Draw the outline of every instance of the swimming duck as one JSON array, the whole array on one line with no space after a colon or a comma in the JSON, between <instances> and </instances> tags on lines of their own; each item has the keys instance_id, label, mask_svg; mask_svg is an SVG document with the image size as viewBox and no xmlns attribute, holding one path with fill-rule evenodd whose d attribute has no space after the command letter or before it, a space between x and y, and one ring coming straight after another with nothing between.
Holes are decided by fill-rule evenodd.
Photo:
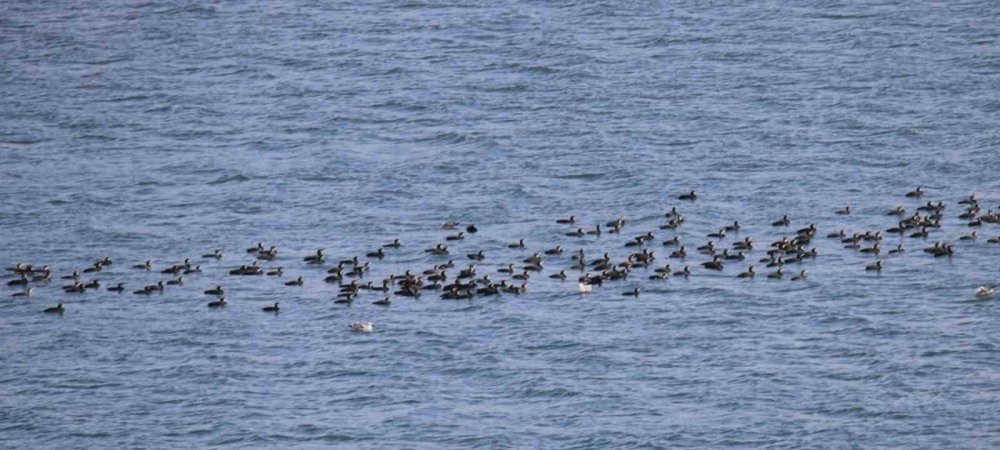
<instances>
[{"instance_id":1,"label":"swimming duck","mask_svg":"<svg viewBox=\"0 0 1000 450\"><path fill-rule=\"evenodd\" d=\"M561 270L557 273L549 276L549 278L554 279L564 280L568 277L567 276L564 270Z\"/></svg>"},{"instance_id":2,"label":"swimming duck","mask_svg":"<svg viewBox=\"0 0 1000 450\"><path fill-rule=\"evenodd\" d=\"M977 287L975 294L976 298L982 299L993 298L996 294L996 286L992 284L986 285Z\"/></svg>"},{"instance_id":3,"label":"swimming duck","mask_svg":"<svg viewBox=\"0 0 1000 450\"><path fill-rule=\"evenodd\" d=\"M385 297L384 299L377 301L376 301L372 303L373 305L382 306L390 306L392 302L391 301L390 297Z\"/></svg>"},{"instance_id":4,"label":"swimming duck","mask_svg":"<svg viewBox=\"0 0 1000 450\"><path fill-rule=\"evenodd\" d=\"M208 303L207 307L212 308L219 308L224 307L227 303L225 297L223 297L219 299L219 300Z\"/></svg>"},{"instance_id":5,"label":"swimming duck","mask_svg":"<svg viewBox=\"0 0 1000 450\"><path fill-rule=\"evenodd\" d=\"M632 290L633 291L625 292L621 295L625 296L638 297L639 297L640 293L640 289L641 288L637 287Z\"/></svg>"},{"instance_id":6,"label":"swimming duck","mask_svg":"<svg viewBox=\"0 0 1000 450\"><path fill-rule=\"evenodd\" d=\"M172 280L169 280L165 283L168 285L184 285L185 281L183 276L181 276L176 279Z\"/></svg>"},{"instance_id":7,"label":"swimming duck","mask_svg":"<svg viewBox=\"0 0 1000 450\"><path fill-rule=\"evenodd\" d=\"M876 242L872 247L868 248L861 248L859 251L862 253L869 253L877 255L881 252L881 248L880 243Z\"/></svg>"},{"instance_id":8,"label":"swimming duck","mask_svg":"<svg viewBox=\"0 0 1000 450\"><path fill-rule=\"evenodd\" d=\"M203 272L199 264L188 268L183 271L183 274L190 274Z\"/></svg>"},{"instance_id":9,"label":"swimming duck","mask_svg":"<svg viewBox=\"0 0 1000 450\"><path fill-rule=\"evenodd\" d=\"M80 278L80 273L79 271L75 271L70 275L69 275L61 277L61 279L71 279L76 280Z\"/></svg>"},{"instance_id":10,"label":"swimming duck","mask_svg":"<svg viewBox=\"0 0 1000 450\"><path fill-rule=\"evenodd\" d=\"M373 322L357 322L350 324L349 329L352 331L369 333L373 331L374 327Z\"/></svg>"},{"instance_id":11,"label":"swimming duck","mask_svg":"<svg viewBox=\"0 0 1000 450\"><path fill-rule=\"evenodd\" d=\"M794 276L791 280L792 281L806 280L807 278L807 270L801 270L798 275Z\"/></svg>"},{"instance_id":12,"label":"swimming duck","mask_svg":"<svg viewBox=\"0 0 1000 450\"><path fill-rule=\"evenodd\" d=\"M588 235L595 235L599 236L602 232L601 227L599 224L595 226L595 229L586 231L587 236Z\"/></svg>"},{"instance_id":13,"label":"swimming duck","mask_svg":"<svg viewBox=\"0 0 1000 450\"><path fill-rule=\"evenodd\" d=\"M12 280L7 282L8 287L9 286L24 286L28 284L29 281L26 275L21 275L19 279Z\"/></svg>"},{"instance_id":14,"label":"swimming duck","mask_svg":"<svg viewBox=\"0 0 1000 450\"><path fill-rule=\"evenodd\" d=\"M43 312L49 314L63 314L65 310L62 303L59 303L57 306L44 309Z\"/></svg>"},{"instance_id":15,"label":"swimming duck","mask_svg":"<svg viewBox=\"0 0 1000 450\"><path fill-rule=\"evenodd\" d=\"M397 238L392 241L392 242L382 245L382 247L389 248L399 248L402 246L399 239Z\"/></svg>"},{"instance_id":16,"label":"swimming duck","mask_svg":"<svg viewBox=\"0 0 1000 450\"><path fill-rule=\"evenodd\" d=\"M685 258L687 255L686 251L686 247L682 245L679 249L671 253L670 257L673 258Z\"/></svg>"},{"instance_id":17,"label":"swimming duck","mask_svg":"<svg viewBox=\"0 0 1000 450\"><path fill-rule=\"evenodd\" d=\"M107 288L108 291L113 292L120 292L118 293L124 292L125 288L124 287L124 283L119 282L117 285L110 287Z\"/></svg>"},{"instance_id":18,"label":"swimming duck","mask_svg":"<svg viewBox=\"0 0 1000 450\"><path fill-rule=\"evenodd\" d=\"M723 263L719 259L718 255L714 257L712 261L702 263L702 266L708 269L720 271L724 269Z\"/></svg>"},{"instance_id":19,"label":"swimming duck","mask_svg":"<svg viewBox=\"0 0 1000 450\"><path fill-rule=\"evenodd\" d=\"M905 196L908 198L919 198L923 196L924 192L921 187L918 186L914 191L912 191L908 192Z\"/></svg>"},{"instance_id":20,"label":"swimming duck","mask_svg":"<svg viewBox=\"0 0 1000 450\"><path fill-rule=\"evenodd\" d=\"M204 294L211 295L221 296L225 294L223 287L221 285L217 285L215 288L204 291Z\"/></svg>"},{"instance_id":21,"label":"swimming duck","mask_svg":"<svg viewBox=\"0 0 1000 450\"><path fill-rule=\"evenodd\" d=\"M320 248L322 249L318 249L314 255L309 255L303 258L304 261L310 264L320 264L325 262L325 258L324 249Z\"/></svg>"},{"instance_id":22,"label":"swimming duck","mask_svg":"<svg viewBox=\"0 0 1000 450\"><path fill-rule=\"evenodd\" d=\"M976 198L975 194L971 194L968 198L961 200L957 203L967 205L974 205L978 204L978 200Z\"/></svg>"},{"instance_id":23,"label":"swimming duck","mask_svg":"<svg viewBox=\"0 0 1000 450\"><path fill-rule=\"evenodd\" d=\"M517 243L511 244L508 245L508 248L516 249L519 248L524 248L525 246L524 239L520 239Z\"/></svg>"},{"instance_id":24,"label":"swimming duck","mask_svg":"<svg viewBox=\"0 0 1000 450\"><path fill-rule=\"evenodd\" d=\"M275 313L279 312L279 304L280 303L276 302L271 306L266 306L261 310L264 312Z\"/></svg>"},{"instance_id":25,"label":"swimming duck","mask_svg":"<svg viewBox=\"0 0 1000 450\"><path fill-rule=\"evenodd\" d=\"M138 264L131 266L135 269L147 270L147 271L152 269L152 264L151 260L147 260L142 264Z\"/></svg>"},{"instance_id":26,"label":"swimming duck","mask_svg":"<svg viewBox=\"0 0 1000 450\"><path fill-rule=\"evenodd\" d=\"M445 230L449 230L453 229L461 223L454 221L447 221L441 225L441 229Z\"/></svg>"},{"instance_id":27,"label":"swimming duck","mask_svg":"<svg viewBox=\"0 0 1000 450\"><path fill-rule=\"evenodd\" d=\"M257 259L269 261L273 261L277 256L278 250L277 246L271 246L268 250L262 251L257 255Z\"/></svg>"},{"instance_id":28,"label":"swimming duck","mask_svg":"<svg viewBox=\"0 0 1000 450\"><path fill-rule=\"evenodd\" d=\"M741 273L736 277L741 278L753 278L756 274L754 267L755 266L749 266L747 270L747 271Z\"/></svg>"},{"instance_id":29,"label":"swimming duck","mask_svg":"<svg viewBox=\"0 0 1000 450\"><path fill-rule=\"evenodd\" d=\"M485 259L485 255L483 250L479 250L477 253L469 254L467 254L467 257L472 260L481 261Z\"/></svg>"},{"instance_id":30,"label":"swimming duck","mask_svg":"<svg viewBox=\"0 0 1000 450\"><path fill-rule=\"evenodd\" d=\"M875 263L867 265L865 268L866 271L879 271L879 273L882 269L883 265L881 260L877 260Z\"/></svg>"},{"instance_id":31,"label":"swimming duck","mask_svg":"<svg viewBox=\"0 0 1000 450\"><path fill-rule=\"evenodd\" d=\"M905 214L905 209L903 206L899 205L893 209L889 211L888 211L887 215L892 215L901 216Z\"/></svg>"},{"instance_id":32,"label":"swimming duck","mask_svg":"<svg viewBox=\"0 0 1000 450\"><path fill-rule=\"evenodd\" d=\"M781 268L779 267L776 272L775 272L768 274L767 278L772 279L782 279L784 274Z\"/></svg>"},{"instance_id":33,"label":"swimming duck","mask_svg":"<svg viewBox=\"0 0 1000 450\"><path fill-rule=\"evenodd\" d=\"M561 255L563 252L563 248L561 245L557 245L555 248L547 250L543 253L546 255Z\"/></svg>"},{"instance_id":34,"label":"swimming duck","mask_svg":"<svg viewBox=\"0 0 1000 450\"><path fill-rule=\"evenodd\" d=\"M688 193L679 195L678 198L680 200L696 200L697 198L696 191L692 190Z\"/></svg>"},{"instance_id":35,"label":"swimming duck","mask_svg":"<svg viewBox=\"0 0 1000 450\"><path fill-rule=\"evenodd\" d=\"M16 298L19 297L31 297L34 291L34 287L30 287L24 291L15 293L11 296Z\"/></svg>"},{"instance_id":36,"label":"swimming duck","mask_svg":"<svg viewBox=\"0 0 1000 450\"><path fill-rule=\"evenodd\" d=\"M383 259L385 257L385 253L381 247L374 252L370 252L366 254L366 257L379 259Z\"/></svg>"},{"instance_id":37,"label":"swimming duck","mask_svg":"<svg viewBox=\"0 0 1000 450\"><path fill-rule=\"evenodd\" d=\"M471 233L469 234L474 234L478 232L478 228L473 224L471 224L466 227L466 232Z\"/></svg>"},{"instance_id":38,"label":"swimming duck","mask_svg":"<svg viewBox=\"0 0 1000 450\"><path fill-rule=\"evenodd\" d=\"M439 243L435 247L425 250L425 252L430 253L434 255L447 255L448 251L447 247Z\"/></svg>"},{"instance_id":39,"label":"swimming duck","mask_svg":"<svg viewBox=\"0 0 1000 450\"><path fill-rule=\"evenodd\" d=\"M788 216L789 215L784 215L780 220L773 222L772 221L772 226L787 226L790 224L790 220Z\"/></svg>"},{"instance_id":40,"label":"swimming duck","mask_svg":"<svg viewBox=\"0 0 1000 450\"><path fill-rule=\"evenodd\" d=\"M752 250L754 247L753 241L750 237L746 237L743 241L738 241L733 244L733 249L738 250Z\"/></svg>"},{"instance_id":41,"label":"swimming duck","mask_svg":"<svg viewBox=\"0 0 1000 450\"><path fill-rule=\"evenodd\" d=\"M978 239L978 232L974 229L971 234L961 236L959 239L963 241L967 241L974 240Z\"/></svg>"},{"instance_id":42,"label":"swimming duck","mask_svg":"<svg viewBox=\"0 0 1000 450\"><path fill-rule=\"evenodd\" d=\"M685 266L682 270L673 273L674 276L678 276L685 277L685 278L689 277L691 273L690 268L689 266Z\"/></svg>"},{"instance_id":43,"label":"swimming duck","mask_svg":"<svg viewBox=\"0 0 1000 450\"><path fill-rule=\"evenodd\" d=\"M586 234L582 228L578 228L575 232L570 232L565 234L566 236L573 237L582 237Z\"/></svg>"},{"instance_id":44,"label":"swimming duck","mask_svg":"<svg viewBox=\"0 0 1000 450\"><path fill-rule=\"evenodd\" d=\"M675 246L680 244L680 240L679 236L674 236L673 238L663 241L663 245L666 246Z\"/></svg>"},{"instance_id":45,"label":"swimming duck","mask_svg":"<svg viewBox=\"0 0 1000 450\"><path fill-rule=\"evenodd\" d=\"M295 279L287 282L284 284L287 286L303 286L304 284L304 280L302 276L300 276Z\"/></svg>"},{"instance_id":46,"label":"swimming duck","mask_svg":"<svg viewBox=\"0 0 1000 450\"><path fill-rule=\"evenodd\" d=\"M204 258L210 258L215 259L217 260L222 259L223 255L221 250L219 249L215 249L211 254L206 254L201 256Z\"/></svg>"},{"instance_id":47,"label":"swimming duck","mask_svg":"<svg viewBox=\"0 0 1000 450\"><path fill-rule=\"evenodd\" d=\"M99 262L95 262L92 266L87 268L82 271L85 273L92 273L99 272L101 271L103 267L101 263Z\"/></svg>"},{"instance_id":48,"label":"swimming duck","mask_svg":"<svg viewBox=\"0 0 1000 450\"><path fill-rule=\"evenodd\" d=\"M717 238L721 239L725 238L726 234L726 233L725 229L720 229L718 232L710 233L706 236L712 238Z\"/></svg>"},{"instance_id":49,"label":"swimming duck","mask_svg":"<svg viewBox=\"0 0 1000 450\"><path fill-rule=\"evenodd\" d=\"M850 215L851 211L850 212L850 207L851 206L847 205L843 208L834 212L838 215Z\"/></svg>"},{"instance_id":50,"label":"swimming duck","mask_svg":"<svg viewBox=\"0 0 1000 450\"><path fill-rule=\"evenodd\" d=\"M576 217L571 215L568 219L558 219L555 223L562 224L575 224L577 220Z\"/></svg>"},{"instance_id":51,"label":"swimming duck","mask_svg":"<svg viewBox=\"0 0 1000 450\"><path fill-rule=\"evenodd\" d=\"M896 247L889 251L889 254L896 254L905 252L905 250L902 244L900 244L896 246Z\"/></svg>"},{"instance_id":52,"label":"swimming duck","mask_svg":"<svg viewBox=\"0 0 1000 450\"><path fill-rule=\"evenodd\" d=\"M266 273L267 276L282 276L284 272L282 267L278 267L276 268L271 270Z\"/></svg>"},{"instance_id":53,"label":"swimming duck","mask_svg":"<svg viewBox=\"0 0 1000 450\"><path fill-rule=\"evenodd\" d=\"M453 241L464 240L465 238L464 232L460 232L456 234L445 237L447 241Z\"/></svg>"}]
</instances>

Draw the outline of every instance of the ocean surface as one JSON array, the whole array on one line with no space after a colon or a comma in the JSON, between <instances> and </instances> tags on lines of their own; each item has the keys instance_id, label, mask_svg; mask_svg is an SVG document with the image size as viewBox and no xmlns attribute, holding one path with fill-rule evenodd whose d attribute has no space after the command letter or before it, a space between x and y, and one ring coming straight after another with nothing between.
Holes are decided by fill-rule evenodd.
<instances>
[{"instance_id":1,"label":"ocean surface","mask_svg":"<svg viewBox=\"0 0 1000 450\"><path fill-rule=\"evenodd\" d=\"M995 448L1000 446L1000 307L972 296L976 286L1000 281L1000 245L986 243L1000 226L983 224L979 241L958 241L970 232L957 201L975 192L984 210L1000 208L1000 4L992 1L767 2L441 1L106 2L0 1L0 264L51 264L57 279L28 298L10 298L18 289L0 286L0 448L757 448ZM528 282L528 293L459 301L399 297L387 308L370 305L382 295L363 291L351 307L333 304L338 288L322 281L328 267L399 237L405 246L373 264L365 282L445 262L422 251L452 233L439 228L447 220L476 224L480 232L450 246L457 271L469 263L464 254L486 250L479 272L501 280L496 269L562 243L568 250ZM625 259L625 241L654 230L657 264L692 265L693 276L652 282L647 268L581 296L575 278L562 283L547 276L571 265L570 251ZM880 275L863 269L876 258L846 249L826 233L887 229L897 222L885 212L900 204L911 214L925 200L946 201L944 226L925 240L887 235L884 249L903 243L907 253L887 256ZM760 259L768 243L815 222L819 257L785 270L809 269L809 281L767 280ZM734 219L744 226L737 238L755 238L759 249L719 273L703 269L693 249ZM115 265L83 279L125 283L130 292L62 293L60 277L108 255ZM243 251L260 241L277 246L285 277L233 277L227 271L255 259ZM157 272L190 256L205 271L160 294L137 296L130 291L173 276ZM587 229L625 215L623 233L573 238L555 220L573 214ZM679 234L693 255L673 261L659 241ZM230 306L209 311L203 290L224 284ZM919 250L937 240L955 243L955 256L935 259ZM675 205L688 219L676 232L657 229ZM323 247L332 261L321 267L303 265L303 257ZM734 277L752 262L763 275L751 281ZM350 322L374 321L374 333L352 333ZM67 309L61 317L40 312L62 301ZM149 258L157 265L151 273L130 268ZM903 198L918 185L928 192L923 200ZM226 253L220 262L199 257L217 248ZM691 188L700 194L695 203L676 200ZM276 316L260 310L277 300L283 309ZM306 285L290 288L281 282L302 275ZM788 213L789 228L769 225ZM524 237L526 250L506 247ZM638 299L620 295L641 286ZM833 214L849 203L851 216Z\"/></svg>"}]
</instances>

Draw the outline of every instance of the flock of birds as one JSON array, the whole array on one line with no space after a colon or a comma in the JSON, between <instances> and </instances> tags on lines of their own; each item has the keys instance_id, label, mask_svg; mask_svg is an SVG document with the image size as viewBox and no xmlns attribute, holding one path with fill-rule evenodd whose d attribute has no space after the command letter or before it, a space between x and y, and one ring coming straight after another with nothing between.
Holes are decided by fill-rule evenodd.
<instances>
[{"instance_id":1,"label":"flock of birds","mask_svg":"<svg viewBox=\"0 0 1000 450\"><path fill-rule=\"evenodd\" d=\"M614 260L607 253L595 258L588 257L582 249L570 252L562 245L529 253L524 239L509 244L508 249L525 251L525 258L500 265L493 278L478 266L488 258L483 250L465 254L468 264L456 264L449 244L464 241L479 231L475 225L462 226L450 220L439 227L447 233L442 242L424 250L429 257L447 260L426 269L390 275L378 281L362 282L374 263L401 249L404 244L395 239L364 255L332 261L322 248L302 258L302 264L329 267L323 281L340 287L335 304L350 305L365 291L383 294L372 304L384 307L391 306L394 297L416 298L433 291L443 299L461 300L506 294L520 295L527 292L528 280L546 271L549 260L567 261L569 266L548 274L548 278L565 281L575 277L579 291L585 293L610 281L626 279L639 269L646 270L651 281L693 276L694 270L723 271L729 265L756 259L735 276L741 279L752 279L758 276L757 265L772 269L764 275L767 279L800 281L809 278L808 269L785 270L815 258L819 251L812 244L820 230L814 224L786 233L781 239L761 245L748 236L733 240L727 249L722 243L742 230L741 223L735 221L705 235L706 242L689 249L677 235L658 241L655 232L650 231L634 236L624 244L631 252L623 260ZM874 258L862 268L869 272L880 272L885 264L883 256L907 252L901 243L886 250L881 244L885 235L899 235L924 240L939 232L946 207L945 202L923 201L925 191L919 187L904 196L921 202L911 214L902 206L886 210L886 215L896 217L894 226L881 230L866 230L849 233L843 229L820 237ZM145 296L184 286L188 277L202 273L202 265L189 259L158 270L160 274L175 276L137 289L127 289L124 282L105 287L96 277L115 262L109 257L103 257L87 267L58 278L68 282L60 288L69 295L104 289L111 292ZM18 263L6 269L11 278L6 285L18 289L13 298L31 298L37 290L54 282L52 267ZM231 276L283 277L284 268L262 266L279 260L278 248L260 242L244 251L253 261L228 270ZM979 229L988 224L1000 224L1000 211L982 210L979 200L973 195L958 202L962 210L956 217L967 223L970 232L959 237L961 241L979 241ZM592 228L581 228L576 216L555 220L570 231L563 233L569 238L622 233L626 225L624 216ZM658 228L670 233L683 226L686 217L675 206L662 215L666 222ZM954 243L937 241L921 250L933 257L951 257L955 254ZM227 307L226 288L219 284L203 293L216 298L206 306L213 309ZM996 285L979 286L974 295L978 298L993 298L996 294ZM157 270L151 260L132 265L133 270L151 272ZM787 215L770 224L776 229L785 230L793 223ZM350 323L351 330L366 332L374 330L371 322ZM220 261L224 256L220 249L202 255L202 261ZM66 306L60 304L44 309L44 313L63 314ZM667 261L659 264L655 248L667 248ZM700 197L691 191L676 198L693 203ZM283 283L288 286L301 286L307 281L301 276ZM261 309L268 313L279 313L280 305L276 302ZM640 288L636 287L621 294L630 297L640 297ZM844 217L853 214L849 205L834 212ZM999 235L985 240L991 244L1000 244ZM695 264L685 264L695 258L705 259ZM572 255L569 260L560 257L565 253ZM671 261L680 261L677 268L672 266Z\"/></svg>"}]
</instances>

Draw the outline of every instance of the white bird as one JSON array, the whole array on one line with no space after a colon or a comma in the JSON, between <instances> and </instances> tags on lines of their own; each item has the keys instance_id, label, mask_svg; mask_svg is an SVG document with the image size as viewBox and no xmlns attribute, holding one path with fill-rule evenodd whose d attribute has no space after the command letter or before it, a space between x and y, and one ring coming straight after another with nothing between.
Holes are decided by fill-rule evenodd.
<instances>
[{"instance_id":1,"label":"white bird","mask_svg":"<svg viewBox=\"0 0 1000 450\"><path fill-rule=\"evenodd\" d=\"M976 289L975 296L981 299L986 299L991 298L996 295L996 285L984 285L986 286L981 286Z\"/></svg>"},{"instance_id":2,"label":"white bird","mask_svg":"<svg viewBox=\"0 0 1000 450\"><path fill-rule=\"evenodd\" d=\"M579 283L579 292L582 293L588 293L592 291L592 285L584 283Z\"/></svg>"},{"instance_id":3,"label":"white bird","mask_svg":"<svg viewBox=\"0 0 1000 450\"><path fill-rule=\"evenodd\" d=\"M371 322L354 322L349 327L352 331L365 332L372 332L374 328L374 324Z\"/></svg>"}]
</instances>

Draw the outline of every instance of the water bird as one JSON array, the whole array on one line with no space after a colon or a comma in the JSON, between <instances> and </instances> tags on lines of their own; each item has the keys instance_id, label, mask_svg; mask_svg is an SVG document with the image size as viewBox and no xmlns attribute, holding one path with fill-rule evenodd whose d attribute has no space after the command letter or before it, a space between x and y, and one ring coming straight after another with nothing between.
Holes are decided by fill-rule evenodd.
<instances>
[{"instance_id":1,"label":"water bird","mask_svg":"<svg viewBox=\"0 0 1000 450\"><path fill-rule=\"evenodd\" d=\"M640 293L640 289L639 287L635 287L632 291L626 292L625 292L621 295L626 296L639 297Z\"/></svg>"},{"instance_id":2,"label":"water bird","mask_svg":"<svg viewBox=\"0 0 1000 450\"><path fill-rule=\"evenodd\" d=\"M210 308L219 308L224 307L227 303L225 297L223 297L216 301L210 302L206 305Z\"/></svg>"},{"instance_id":3,"label":"water bird","mask_svg":"<svg viewBox=\"0 0 1000 450\"><path fill-rule=\"evenodd\" d=\"M975 194L971 194L968 198L961 200L957 203L967 205L974 205L978 204L978 200L976 198Z\"/></svg>"},{"instance_id":4,"label":"water bird","mask_svg":"<svg viewBox=\"0 0 1000 450\"><path fill-rule=\"evenodd\" d=\"M575 224L577 221L576 216L571 215L569 218L565 219L558 219L557 218L556 223L561 224Z\"/></svg>"},{"instance_id":5,"label":"water bird","mask_svg":"<svg viewBox=\"0 0 1000 450\"><path fill-rule=\"evenodd\" d=\"M756 273L754 267L755 266L749 266L747 270L747 271L741 273L736 277L741 278L751 278L755 277Z\"/></svg>"},{"instance_id":6,"label":"water bird","mask_svg":"<svg viewBox=\"0 0 1000 450\"><path fill-rule=\"evenodd\" d=\"M268 276L282 276L284 272L282 267L277 267L277 268L270 270L265 274Z\"/></svg>"},{"instance_id":7,"label":"water bird","mask_svg":"<svg viewBox=\"0 0 1000 450\"><path fill-rule=\"evenodd\" d=\"M222 251L219 249L215 249L212 253L208 254L202 255L203 258L210 258L215 259L217 260L222 259L223 255Z\"/></svg>"},{"instance_id":8,"label":"water bird","mask_svg":"<svg viewBox=\"0 0 1000 450\"><path fill-rule=\"evenodd\" d=\"M35 288L33 287L29 287L29 288L21 292L19 292L15 293L11 296L16 298L19 297L31 297L33 293Z\"/></svg>"},{"instance_id":9,"label":"water bird","mask_svg":"<svg viewBox=\"0 0 1000 450\"><path fill-rule=\"evenodd\" d=\"M520 239L517 243L510 244L509 243L508 248L514 249L523 248L525 247L524 239Z\"/></svg>"},{"instance_id":10,"label":"water bird","mask_svg":"<svg viewBox=\"0 0 1000 450\"><path fill-rule=\"evenodd\" d=\"M118 292L120 293L125 291L124 283L119 282L117 285L110 287L107 288L108 291L113 292Z\"/></svg>"},{"instance_id":11,"label":"water bird","mask_svg":"<svg viewBox=\"0 0 1000 450\"><path fill-rule=\"evenodd\" d=\"M975 293L975 297L981 299L986 299L994 297L996 294L996 286L992 284L986 285L977 287Z\"/></svg>"},{"instance_id":12,"label":"water bird","mask_svg":"<svg viewBox=\"0 0 1000 450\"><path fill-rule=\"evenodd\" d=\"M692 189L690 192L683 194L679 195L678 198L680 200L696 200L697 198L696 192Z\"/></svg>"},{"instance_id":13,"label":"water bird","mask_svg":"<svg viewBox=\"0 0 1000 450\"><path fill-rule=\"evenodd\" d=\"M868 265L865 268L866 271L881 271L883 267L883 265L881 260L877 260L876 262Z\"/></svg>"},{"instance_id":14,"label":"water bird","mask_svg":"<svg viewBox=\"0 0 1000 450\"><path fill-rule=\"evenodd\" d=\"M397 239L392 240L392 242L382 245L382 247L387 248L400 248L402 245L397 237Z\"/></svg>"},{"instance_id":15,"label":"water bird","mask_svg":"<svg viewBox=\"0 0 1000 450\"><path fill-rule=\"evenodd\" d=\"M152 262L151 260L147 260L142 264L138 264L131 266L135 269L146 270L148 271L152 269Z\"/></svg>"},{"instance_id":16,"label":"water bird","mask_svg":"<svg viewBox=\"0 0 1000 450\"><path fill-rule=\"evenodd\" d=\"M375 325L371 322L355 322L349 325L349 329L352 331L369 333L373 331Z\"/></svg>"},{"instance_id":17,"label":"water bird","mask_svg":"<svg viewBox=\"0 0 1000 450\"><path fill-rule=\"evenodd\" d=\"M215 288L207 290L204 291L204 294L211 295L221 296L225 294L223 287L221 285L217 285Z\"/></svg>"},{"instance_id":18,"label":"water bird","mask_svg":"<svg viewBox=\"0 0 1000 450\"><path fill-rule=\"evenodd\" d=\"M784 215L782 218L777 221L773 222L772 221L772 226L787 226L790 224L790 220L788 216L789 215Z\"/></svg>"},{"instance_id":19,"label":"water bird","mask_svg":"<svg viewBox=\"0 0 1000 450\"><path fill-rule=\"evenodd\" d=\"M65 310L63 304L59 303L57 306L44 309L43 312L49 314L63 314Z\"/></svg>"},{"instance_id":20,"label":"water bird","mask_svg":"<svg viewBox=\"0 0 1000 450\"><path fill-rule=\"evenodd\" d=\"M390 306L392 302L391 301L390 297L385 297L384 299L377 301L376 301L372 303L373 305L382 306Z\"/></svg>"},{"instance_id":21,"label":"water bird","mask_svg":"<svg viewBox=\"0 0 1000 450\"><path fill-rule=\"evenodd\" d=\"M907 192L905 196L908 198L919 198L923 196L924 192L921 187L918 186L914 191Z\"/></svg>"},{"instance_id":22,"label":"water bird","mask_svg":"<svg viewBox=\"0 0 1000 450\"><path fill-rule=\"evenodd\" d=\"M304 261L311 264L319 264L325 262L325 258L324 249L321 248L316 251L314 255L309 255L303 258Z\"/></svg>"},{"instance_id":23,"label":"water bird","mask_svg":"<svg viewBox=\"0 0 1000 450\"><path fill-rule=\"evenodd\" d=\"M461 223L451 220L442 224L441 227L442 230L449 230L453 229Z\"/></svg>"},{"instance_id":24,"label":"water bird","mask_svg":"<svg viewBox=\"0 0 1000 450\"><path fill-rule=\"evenodd\" d=\"M304 284L304 279L301 275L295 279L287 282L284 284L287 286L303 286Z\"/></svg>"},{"instance_id":25,"label":"water bird","mask_svg":"<svg viewBox=\"0 0 1000 450\"><path fill-rule=\"evenodd\" d=\"M801 270L798 275L794 276L791 280L793 281L806 280L807 278L807 270Z\"/></svg>"},{"instance_id":26,"label":"water bird","mask_svg":"<svg viewBox=\"0 0 1000 450\"><path fill-rule=\"evenodd\" d=\"M838 215L850 215L851 212L849 204L848 206L847 204L844 208L836 211L834 212Z\"/></svg>"},{"instance_id":27,"label":"water bird","mask_svg":"<svg viewBox=\"0 0 1000 450\"><path fill-rule=\"evenodd\" d=\"M264 312L276 313L279 312L279 304L280 303L276 302L271 306L266 306L261 310Z\"/></svg>"}]
</instances>

